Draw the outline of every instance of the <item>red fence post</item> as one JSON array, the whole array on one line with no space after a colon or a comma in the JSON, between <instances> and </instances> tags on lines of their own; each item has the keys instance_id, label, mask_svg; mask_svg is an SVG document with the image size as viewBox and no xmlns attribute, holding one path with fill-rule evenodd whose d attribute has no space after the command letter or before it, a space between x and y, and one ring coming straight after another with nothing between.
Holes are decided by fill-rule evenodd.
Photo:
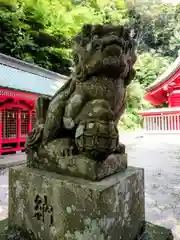
<instances>
[{"instance_id":1,"label":"red fence post","mask_svg":"<svg viewBox=\"0 0 180 240\"><path fill-rule=\"evenodd\" d=\"M0 111L0 155L2 155L2 108Z\"/></svg>"},{"instance_id":2,"label":"red fence post","mask_svg":"<svg viewBox=\"0 0 180 240\"><path fill-rule=\"evenodd\" d=\"M20 149L20 145L21 133L21 112L18 108L17 113L17 148Z\"/></svg>"},{"instance_id":3,"label":"red fence post","mask_svg":"<svg viewBox=\"0 0 180 240\"><path fill-rule=\"evenodd\" d=\"M32 130L32 111L30 111L29 114L29 121L28 132L29 134Z\"/></svg>"}]
</instances>

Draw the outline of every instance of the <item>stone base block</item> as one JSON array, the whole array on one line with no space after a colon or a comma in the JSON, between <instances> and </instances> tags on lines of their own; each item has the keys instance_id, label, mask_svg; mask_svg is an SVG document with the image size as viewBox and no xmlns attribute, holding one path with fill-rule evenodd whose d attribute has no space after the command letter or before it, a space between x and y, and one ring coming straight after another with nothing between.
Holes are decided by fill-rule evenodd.
<instances>
[{"instance_id":1,"label":"stone base block","mask_svg":"<svg viewBox=\"0 0 180 240\"><path fill-rule=\"evenodd\" d=\"M145 230L142 234L137 240L173 240L174 238L171 230L163 227L152 224L147 222L145 225ZM8 231L8 219L4 219L6 220L0 221L0 240L22 240L33 240L35 239L30 239L27 235L26 237L26 233L22 232L21 231L16 229L10 229L12 230ZM84 240L86 239L81 239Z\"/></svg>"},{"instance_id":2,"label":"stone base block","mask_svg":"<svg viewBox=\"0 0 180 240\"><path fill-rule=\"evenodd\" d=\"M116 174L97 182L71 177L61 175L47 172L36 169L32 169L22 166L21 167L11 168L9 172L9 228L21 228L23 232L27 231L31 237L33 234L33 240L38 239L51 240L133 240L137 238L141 232L145 222L144 197L144 174L143 169L128 167L125 172Z\"/></svg>"}]
</instances>

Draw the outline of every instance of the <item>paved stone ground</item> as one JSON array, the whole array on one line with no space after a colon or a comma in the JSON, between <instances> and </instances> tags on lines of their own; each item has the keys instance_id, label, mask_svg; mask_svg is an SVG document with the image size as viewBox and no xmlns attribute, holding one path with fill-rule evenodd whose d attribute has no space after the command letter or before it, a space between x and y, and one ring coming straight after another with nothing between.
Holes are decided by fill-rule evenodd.
<instances>
[{"instance_id":1,"label":"paved stone ground","mask_svg":"<svg viewBox=\"0 0 180 240\"><path fill-rule=\"evenodd\" d=\"M132 165L138 167L143 167L145 170L145 179L146 213L146 220L156 224L171 228L175 236L175 240L180 240L180 142L178 136L174 136L162 135L158 136L154 135L155 136L146 136L143 138L138 138L129 140L125 138L125 142L129 143L127 147L128 156L129 160L128 161L129 165Z\"/></svg>"},{"instance_id":2,"label":"paved stone ground","mask_svg":"<svg viewBox=\"0 0 180 240\"><path fill-rule=\"evenodd\" d=\"M18 152L15 154L1 155L0 158L0 169L3 168L7 168L12 166L19 165L25 163L25 160L26 158L23 152Z\"/></svg>"},{"instance_id":3,"label":"paved stone ground","mask_svg":"<svg viewBox=\"0 0 180 240\"><path fill-rule=\"evenodd\" d=\"M175 240L180 240L180 142L178 136L163 135L157 136L144 136L142 139L139 132L139 137L135 137L134 135L130 134L122 135L122 141L127 143L127 150L129 157L129 165L145 168L145 179L146 201L146 220L150 221L156 224L159 224L172 229L175 236ZM8 170L0 170L0 220L7 217L8 207L7 208L8 200Z\"/></svg>"}]
</instances>

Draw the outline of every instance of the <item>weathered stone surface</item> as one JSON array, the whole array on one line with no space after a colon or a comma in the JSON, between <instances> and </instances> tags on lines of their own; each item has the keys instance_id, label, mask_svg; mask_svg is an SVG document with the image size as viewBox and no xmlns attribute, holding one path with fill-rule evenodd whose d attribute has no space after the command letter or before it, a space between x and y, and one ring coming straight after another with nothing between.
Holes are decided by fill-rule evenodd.
<instances>
[{"instance_id":1,"label":"weathered stone surface","mask_svg":"<svg viewBox=\"0 0 180 240\"><path fill-rule=\"evenodd\" d=\"M140 236L139 240L173 240L174 238L171 230L168 229L157 225L152 224L148 222L146 222L145 226L145 230L141 237Z\"/></svg>"},{"instance_id":2,"label":"weathered stone surface","mask_svg":"<svg viewBox=\"0 0 180 240\"><path fill-rule=\"evenodd\" d=\"M172 240L174 239L172 233L172 231L166 228L146 222L145 226L145 230L139 238L138 240ZM31 240L30 237L27 236L26 238L25 233L15 230L17 229L12 229L9 233L7 229L8 223L8 219L4 219L6 220L0 221L0 240ZM33 238L32 240L34 240ZM90 240L89 238L88 240Z\"/></svg>"},{"instance_id":3,"label":"weathered stone surface","mask_svg":"<svg viewBox=\"0 0 180 240\"><path fill-rule=\"evenodd\" d=\"M7 231L6 233L7 228L7 224L8 222L6 218L5 220L1 220L0 223L0 240L6 240L7 238Z\"/></svg>"},{"instance_id":4,"label":"weathered stone surface","mask_svg":"<svg viewBox=\"0 0 180 240\"><path fill-rule=\"evenodd\" d=\"M35 240L33 235L31 237L29 233L25 231L21 231L20 229L12 228L13 229L8 229L8 219L7 219L0 221L0 240Z\"/></svg>"},{"instance_id":5,"label":"weathered stone surface","mask_svg":"<svg viewBox=\"0 0 180 240\"><path fill-rule=\"evenodd\" d=\"M88 240L92 239L97 240L120 240L118 239L131 240L136 238L141 231L144 224L144 176L143 169L128 167L126 171L122 173L117 173L98 182L91 181L47 172L36 169L30 169L24 166L11 168L9 174L9 227L20 227L24 230L34 233L34 238L48 240Z\"/></svg>"},{"instance_id":6,"label":"weathered stone surface","mask_svg":"<svg viewBox=\"0 0 180 240\"><path fill-rule=\"evenodd\" d=\"M127 167L127 154L112 154L108 156L106 160L102 162L98 162L91 159L82 155L76 155L72 156L62 157L57 154L58 148L58 146L51 149L51 158L54 159L50 163L46 157L37 159L37 161L34 161L29 158L35 159L32 155L28 154L28 162L31 163L30 167L37 167L40 169L58 173L65 175L79 177L86 179L93 180L99 180L104 178L115 173L124 171ZM57 144L59 144L58 141Z\"/></svg>"}]
</instances>

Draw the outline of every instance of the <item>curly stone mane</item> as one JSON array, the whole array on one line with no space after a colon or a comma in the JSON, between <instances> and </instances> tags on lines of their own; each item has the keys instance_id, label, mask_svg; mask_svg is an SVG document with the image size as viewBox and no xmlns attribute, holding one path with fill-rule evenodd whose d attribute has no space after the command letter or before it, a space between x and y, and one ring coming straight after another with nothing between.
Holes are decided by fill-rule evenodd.
<instances>
[{"instance_id":1,"label":"curly stone mane","mask_svg":"<svg viewBox=\"0 0 180 240\"><path fill-rule=\"evenodd\" d=\"M133 65L136 61L135 48L135 41L131 38L129 29L124 28L123 26L103 25L91 25L89 24L84 26L81 32L74 38L73 53L74 60L75 66L75 73L76 79L80 81L84 81L88 80L92 76L103 76L110 77L115 79L120 78L124 79L124 84L127 86L135 76L135 70L133 69Z\"/></svg>"}]
</instances>

